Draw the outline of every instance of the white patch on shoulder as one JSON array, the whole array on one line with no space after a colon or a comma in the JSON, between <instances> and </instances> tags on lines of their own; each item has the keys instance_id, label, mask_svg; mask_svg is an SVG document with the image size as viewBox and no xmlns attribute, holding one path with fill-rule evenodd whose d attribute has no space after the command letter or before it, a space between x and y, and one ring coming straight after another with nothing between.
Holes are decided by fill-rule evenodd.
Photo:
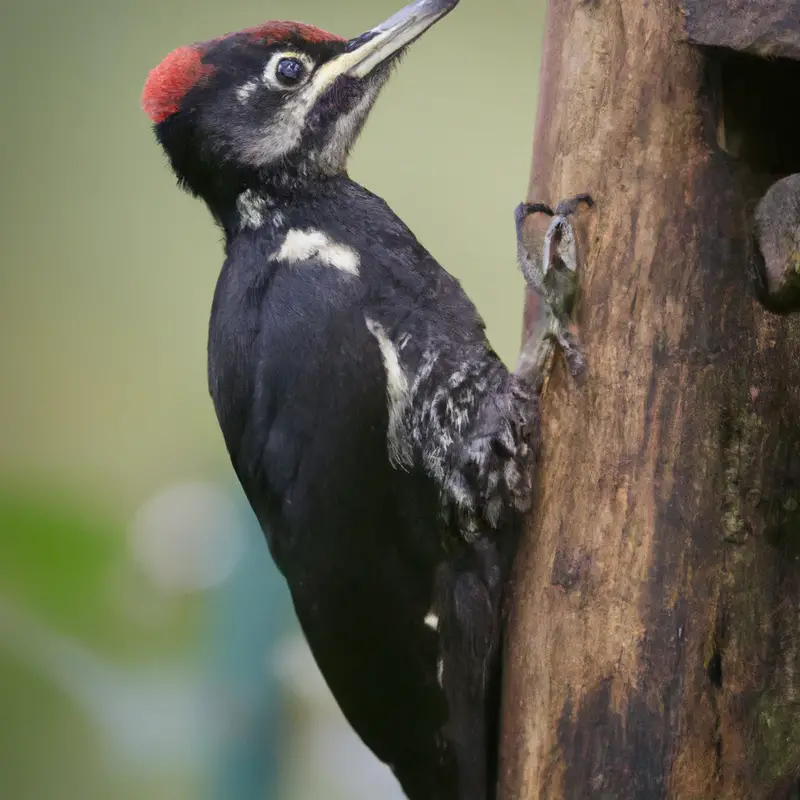
<instances>
[{"instance_id":1,"label":"white patch on shoulder","mask_svg":"<svg viewBox=\"0 0 800 800\"><path fill-rule=\"evenodd\" d=\"M236 204L236 208L239 215L241 228L257 229L264 225L266 210L266 203L265 199L252 190L246 190L237 197Z\"/></svg>"},{"instance_id":2,"label":"white patch on shoulder","mask_svg":"<svg viewBox=\"0 0 800 800\"><path fill-rule=\"evenodd\" d=\"M236 93L237 97L241 103L246 103L259 86L260 82L257 80L252 79L236 88Z\"/></svg>"},{"instance_id":3,"label":"white patch on shoulder","mask_svg":"<svg viewBox=\"0 0 800 800\"><path fill-rule=\"evenodd\" d=\"M386 373L389 422L387 433L387 445L390 461L394 467L409 469L413 463L413 456L411 442L406 430L405 414L410 402L410 395L407 377L400 362L398 352L385 330L378 322L365 317L366 327L376 339L379 345Z\"/></svg>"},{"instance_id":4,"label":"white patch on shoulder","mask_svg":"<svg viewBox=\"0 0 800 800\"><path fill-rule=\"evenodd\" d=\"M424 619L424 624L428 627L437 632L439 628L439 619L438 615L431 611L426 616Z\"/></svg>"},{"instance_id":5,"label":"white patch on shoulder","mask_svg":"<svg viewBox=\"0 0 800 800\"><path fill-rule=\"evenodd\" d=\"M274 261L285 261L289 263L297 263L315 258L327 265L353 275L359 275L360 256L354 248L334 242L324 232L316 230L302 230L293 228L288 231L280 248L270 259Z\"/></svg>"}]
</instances>

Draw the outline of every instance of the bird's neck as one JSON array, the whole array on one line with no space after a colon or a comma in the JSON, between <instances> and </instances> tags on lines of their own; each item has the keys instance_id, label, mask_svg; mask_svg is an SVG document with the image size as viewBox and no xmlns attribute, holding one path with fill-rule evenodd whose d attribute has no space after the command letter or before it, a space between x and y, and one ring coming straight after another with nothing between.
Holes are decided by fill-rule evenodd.
<instances>
[{"instance_id":1,"label":"bird's neck","mask_svg":"<svg viewBox=\"0 0 800 800\"><path fill-rule=\"evenodd\" d=\"M208 203L212 214L223 229L228 243L244 232L260 231L266 235L275 235L285 226L293 208L310 200L333 196L338 192L345 191L355 184L345 172L337 175L282 173L262 175L239 184L238 191L230 192L223 201L215 204Z\"/></svg>"}]
</instances>

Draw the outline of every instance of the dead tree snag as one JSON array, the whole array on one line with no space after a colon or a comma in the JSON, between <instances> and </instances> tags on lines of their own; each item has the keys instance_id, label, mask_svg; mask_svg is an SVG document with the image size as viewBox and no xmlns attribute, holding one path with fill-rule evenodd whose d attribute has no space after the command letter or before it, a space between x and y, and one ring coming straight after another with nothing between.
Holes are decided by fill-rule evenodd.
<instances>
[{"instance_id":1,"label":"dead tree snag","mask_svg":"<svg viewBox=\"0 0 800 800\"><path fill-rule=\"evenodd\" d=\"M755 257L755 209L771 185L800 168L800 136L794 121L800 93L800 6L797 2L726 0L549 0L529 200L548 202L580 192L591 192L597 208L575 224L582 248L577 323L587 362L586 379L577 386L558 364L544 396L544 439L539 495L518 561L510 626L504 708L501 798L788 799L800 779L800 315L771 314L754 297L765 270Z\"/></svg>"}]
</instances>

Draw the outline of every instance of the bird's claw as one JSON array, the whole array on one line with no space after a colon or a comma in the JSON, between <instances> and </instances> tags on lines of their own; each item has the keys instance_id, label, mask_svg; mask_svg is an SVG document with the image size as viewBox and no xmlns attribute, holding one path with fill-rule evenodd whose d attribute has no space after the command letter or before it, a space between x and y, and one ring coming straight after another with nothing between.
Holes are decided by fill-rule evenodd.
<instances>
[{"instance_id":1,"label":"bird's claw","mask_svg":"<svg viewBox=\"0 0 800 800\"><path fill-rule=\"evenodd\" d=\"M519 226L528 216L534 213L543 213L550 217L554 215L552 208L546 204L538 203L533 204L522 202L517 205L514 212L515 220ZM519 237L519 229L518 234Z\"/></svg>"},{"instance_id":2,"label":"bird's claw","mask_svg":"<svg viewBox=\"0 0 800 800\"><path fill-rule=\"evenodd\" d=\"M556 207L555 215L560 216L569 216L577 212L581 204L585 204L588 208L592 208L594 204L593 198L587 193L582 193L576 195L571 198L561 200Z\"/></svg>"},{"instance_id":3,"label":"bird's claw","mask_svg":"<svg viewBox=\"0 0 800 800\"><path fill-rule=\"evenodd\" d=\"M554 212L549 205L538 203L520 203L515 210L515 218L519 264L527 283L542 299L543 311L521 353L517 372L534 384L540 381L555 348L561 349L570 374L579 379L585 371L586 363L571 317L578 288L578 259L574 231L568 217L576 212L582 204L591 207L595 204L589 194L580 194L559 202ZM524 242L524 221L533 214L543 214L547 218L547 227L540 223L534 252L529 251Z\"/></svg>"}]
</instances>

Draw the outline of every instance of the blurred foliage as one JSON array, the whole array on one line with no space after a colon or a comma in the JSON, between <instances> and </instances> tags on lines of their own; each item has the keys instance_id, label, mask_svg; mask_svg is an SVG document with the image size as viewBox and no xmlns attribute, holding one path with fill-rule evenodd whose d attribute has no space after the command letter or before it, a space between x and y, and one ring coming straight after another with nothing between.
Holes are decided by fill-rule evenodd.
<instances>
[{"instance_id":1,"label":"blurred foliage","mask_svg":"<svg viewBox=\"0 0 800 800\"><path fill-rule=\"evenodd\" d=\"M200 608L197 600L154 598L151 586L133 570L126 556L126 542L119 523L91 509L91 503L48 486L26 486L12 478L0 483L0 704L4 714L0 732L0 794L2 798L76 797L140 796L146 782L159 797L176 797L176 787L187 779L178 772L166 782L162 771L155 781L144 776L144 782L125 780L110 767L116 754L107 748L109 731L98 724L98 705L105 702L108 691L123 696L125 683L118 666L184 656L195 635Z\"/></svg>"},{"instance_id":2,"label":"blurred foliage","mask_svg":"<svg viewBox=\"0 0 800 800\"><path fill-rule=\"evenodd\" d=\"M33 487L13 487L0 485L0 537L3 543L3 557L0 561L0 582L4 595L33 610L60 628L96 641L102 633L119 626L119 618L114 627L109 618L114 616L108 603L109 570L119 559L124 540L112 534L110 527L89 516L84 504L79 509L74 498L66 497L59 501L49 494Z\"/></svg>"},{"instance_id":3,"label":"blurred foliage","mask_svg":"<svg viewBox=\"0 0 800 800\"><path fill-rule=\"evenodd\" d=\"M89 498L79 498L53 487L29 486L11 480L0 484L0 540L3 554L0 560L0 598L34 615L43 623L62 633L87 641L103 652L129 658L146 655L156 650L163 655L184 653L197 632L199 603L195 597L157 596L146 577L137 572L128 561L125 531L118 521L99 511L92 511Z\"/></svg>"}]
</instances>

